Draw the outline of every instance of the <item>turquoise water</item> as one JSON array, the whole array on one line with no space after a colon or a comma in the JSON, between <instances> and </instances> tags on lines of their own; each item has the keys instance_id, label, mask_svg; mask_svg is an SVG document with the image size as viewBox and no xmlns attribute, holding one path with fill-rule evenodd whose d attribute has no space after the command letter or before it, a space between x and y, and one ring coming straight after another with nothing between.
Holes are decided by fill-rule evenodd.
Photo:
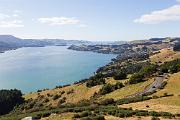
<instances>
[{"instance_id":1,"label":"turquoise water","mask_svg":"<svg viewBox=\"0 0 180 120\"><path fill-rule=\"evenodd\" d=\"M16 50L8 51L0 55L0 89L7 89L16 88L21 90L25 93L35 91L39 89L48 88L53 88L58 85L70 84L82 79L87 78L95 72L97 68L106 64L113 58L115 57L115 55L107 54L102 54L90 52L86 52L69 50L64 46L50 46L46 47L21 48Z\"/></svg>"}]
</instances>

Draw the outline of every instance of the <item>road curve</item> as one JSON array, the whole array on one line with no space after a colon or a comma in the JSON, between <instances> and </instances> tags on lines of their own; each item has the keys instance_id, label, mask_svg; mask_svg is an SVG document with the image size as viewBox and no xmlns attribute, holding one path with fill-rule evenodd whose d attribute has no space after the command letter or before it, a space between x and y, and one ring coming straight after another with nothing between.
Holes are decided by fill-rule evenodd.
<instances>
[{"instance_id":1,"label":"road curve","mask_svg":"<svg viewBox=\"0 0 180 120\"><path fill-rule=\"evenodd\" d=\"M142 91L134 93L134 94L124 97L126 98L130 98L142 95L147 93L152 92L155 90L156 90L160 87L163 82L164 78L164 76L157 76L159 77L155 77L153 82Z\"/></svg>"}]
</instances>

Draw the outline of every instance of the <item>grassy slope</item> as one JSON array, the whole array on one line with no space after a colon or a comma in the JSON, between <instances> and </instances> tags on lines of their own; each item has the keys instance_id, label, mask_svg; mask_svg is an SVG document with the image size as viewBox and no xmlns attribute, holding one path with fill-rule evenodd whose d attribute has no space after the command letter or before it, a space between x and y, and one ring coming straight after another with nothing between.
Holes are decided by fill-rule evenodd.
<instances>
[{"instance_id":1,"label":"grassy slope","mask_svg":"<svg viewBox=\"0 0 180 120\"><path fill-rule=\"evenodd\" d=\"M94 95L95 92L98 92L101 87L102 86L96 86L91 88L87 88L85 84L77 84L75 85L68 86L66 87L53 89L51 90L46 90L41 92L40 91L38 96L38 93L37 92L33 93L27 94L23 97L26 99L30 99L31 98L35 99L40 95L44 95L46 97L50 100L48 103L49 105L50 103L55 106L56 106L58 101L59 100L52 100L52 97L48 97L47 94L56 95L56 94L60 94L61 91L65 91L65 92L61 97L61 98L66 97L66 102L69 103L76 103L84 99L90 99L91 96ZM70 91L73 90L73 93L67 94L68 91Z\"/></svg>"},{"instance_id":2,"label":"grassy slope","mask_svg":"<svg viewBox=\"0 0 180 120\"><path fill-rule=\"evenodd\" d=\"M180 52L176 52L171 49L163 49L160 51L161 52L150 57L151 62L153 63L161 61L162 62L170 61L174 59L180 58Z\"/></svg>"},{"instance_id":3,"label":"grassy slope","mask_svg":"<svg viewBox=\"0 0 180 120\"><path fill-rule=\"evenodd\" d=\"M105 119L108 120L151 120L152 117L137 117L137 116L125 118L120 118L112 116L105 116ZM164 118L160 118L160 120L170 120L167 118L168 119ZM170 119L173 120L175 119Z\"/></svg>"},{"instance_id":4,"label":"grassy slope","mask_svg":"<svg viewBox=\"0 0 180 120\"><path fill-rule=\"evenodd\" d=\"M176 73L171 76L166 87L162 90L161 90L154 94L159 96L165 93L165 92L174 94L174 96L170 97L155 99L150 100L142 102L121 105L121 107L131 107L135 109L153 110L158 111L165 111L174 113L178 113L180 110L180 93L179 95L180 87L180 82L177 80L180 80L180 73ZM58 88L56 89L43 91L39 93L41 95L47 96L48 93L53 95L58 94L62 91L65 91L65 94L62 95L62 97L66 97L67 101L65 102L75 103L79 102L79 101L84 99L88 99L96 92L102 87L100 86L96 86L91 88L87 88L84 84L76 84L78 85L73 85L62 88ZM136 92L141 91L146 87L153 82L153 78L150 79L144 82L132 85L129 85L121 89L112 92L101 97L100 100L108 98L113 98L116 100L132 94ZM175 52L171 50L167 49L164 49L160 51L162 52L150 57L151 61L154 63L160 61L162 62L169 61L176 58L180 58L180 52ZM48 120L68 120L72 118L72 113L64 113L66 114L62 114L49 117ZM117 82L126 82L128 79L120 81L117 81L112 78L106 78L106 83L114 84ZM31 98L35 99L38 97L38 92L30 94L24 95L25 99L29 99ZM106 120L121 120L121 118L118 118L110 116L106 116ZM50 101L48 104L52 103L51 104L55 105L57 104L57 100L52 100L51 96ZM152 118L150 117L143 117L145 118L140 117L144 120L149 120ZM67 94L68 91L72 90L73 88L74 92L70 94ZM134 118L127 118L135 120L140 118L136 117L132 117ZM147 105L151 106L148 108L146 108L146 104Z\"/></svg>"},{"instance_id":5,"label":"grassy slope","mask_svg":"<svg viewBox=\"0 0 180 120\"><path fill-rule=\"evenodd\" d=\"M131 107L135 109L151 110L160 111L165 111L175 113L179 113L180 111L180 72L176 73L170 76L169 80L167 81L168 83L163 90L161 90L154 94L154 95L158 95L159 96L164 94L165 93L171 93L175 95L171 97L160 98L156 99L153 99L146 101L135 103L120 105L120 107ZM149 108L146 108L146 105L149 105Z\"/></svg>"},{"instance_id":6,"label":"grassy slope","mask_svg":"<svg viewBox=\"0 0 180 120\"><path fill-rule=\"evenodd\" d=\"M71 120L72 119L74 114L72 113L62 113L64 114L56 115L52 115L49 117L41 119L42 120Z\"/></svg>"},{"instance_id":7,"label":"grassy slope","mask_svg":"<svg viewBox=\"0 0 180 120\"><path fill-rule=\"evenodd\" d=\"M114 91L101 97L100 99L104 99L111 98L115 99L115 100L123 98L136 92L144 90L144 88L151 84L153 82L153 78L152 78L144 82L142 82L137 84L129 85L120 89Z\"/></svg>"}]
</instances>

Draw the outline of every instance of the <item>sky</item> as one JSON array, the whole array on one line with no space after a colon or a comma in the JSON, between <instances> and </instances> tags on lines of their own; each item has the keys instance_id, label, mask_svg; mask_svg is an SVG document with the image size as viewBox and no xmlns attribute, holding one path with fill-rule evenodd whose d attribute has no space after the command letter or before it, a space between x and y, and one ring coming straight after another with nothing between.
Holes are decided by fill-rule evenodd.
<instances>
[{"instance_id":1,"label":"sky","mask_svg":"<svg viewBox=\"0 0 180 120\"><path fill-rule=\"evenodd\" d=\"M0 0L0 34L2 35L6 34L11 35L22 38L34 38L38 39L49 38L69 39L88 40L101 41L105 40L110 41L122 41L131 40L146 39L154 37L180 37L180 0Z\"/></svg>"}]
</instances>

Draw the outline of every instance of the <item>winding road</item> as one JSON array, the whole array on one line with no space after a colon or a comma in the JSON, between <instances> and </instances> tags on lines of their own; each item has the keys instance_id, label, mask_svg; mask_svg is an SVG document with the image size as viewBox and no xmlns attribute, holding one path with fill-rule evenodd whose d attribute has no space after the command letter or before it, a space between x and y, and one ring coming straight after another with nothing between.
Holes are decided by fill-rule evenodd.
<instances>
[{"instance_id":1,"label":"winding road","mask_svg":"<svg viewBox=\"0 0 180 120\"><path fill-rule=\"evenodd\" d=\"M160 87L163 82L164 78L164 76L157 76L159 77L155 77L153 83L152 83L143 90L144 91L134 93L134 94L128 96L125 98L130 98L142 95L147 93L152 92L155 90L156 90Z\"/></svg>"}]
</instances>

